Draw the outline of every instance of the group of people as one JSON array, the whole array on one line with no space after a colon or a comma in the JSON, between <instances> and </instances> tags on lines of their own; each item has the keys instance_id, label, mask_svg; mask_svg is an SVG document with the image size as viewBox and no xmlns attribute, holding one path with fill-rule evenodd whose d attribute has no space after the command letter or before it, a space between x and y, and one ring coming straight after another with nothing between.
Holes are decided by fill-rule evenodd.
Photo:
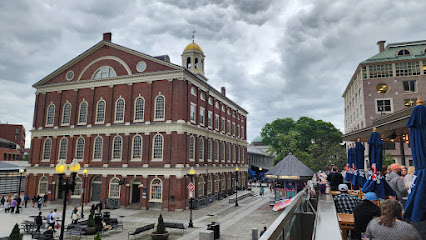
<instances>
[{"instance_id":1,"label":"group of people","mask_svg":"<svg viewBox=\"0 0 426 240\"><path fill-rule=\"evenodd\" d=\"M19 213L20 211L20 207L22 200L19 195L15 195L13 198L10 196L6 197L6 199L3 195L2 198L0 200L1 205L4 209L5 212L15 213Z\"/></svg>"},{"instance_id":2,"label":"group of people","mask_svg":"<svg viewBox=\"0 0 426 240\"><path fill-rule=\"evenodd\" d=\"M395 239L420 240L421 238L417 230L410 224L401 220L403 207L405 203L404 199L407 195L410 188L412 176L414 172L414 167L405 170L404 176L404 168L398 164L395 163L389 166L389 171L382 174L391 188L396 192L396 196L387 196L387 199L380 202L375 192L369 192L365 193L365 198L361 199L353 195L348 193L348 186L343 182L344 176L337 170L337 166L332 166L332 170L327 176L327 180L330 184L331 190L338 190L340 193L334 197L335 206L338 213L343 213L354 214L355 223L354 228L351 234L351 239L362 239L362 237L372 239Z\"/></svg>"},{"instance_id":3,"label":"group of people","mask_svg":"<svg viewBox=\"0 0 426 240\"><path fill-rule=\"evenodd\" d=\"M43 197L39 195L35 196L35 194L32 199L32 207L35 207L36 204L37 206L40 211L42 207L46 207L47 205L48 200L48 196L46 193ZM29 201L29 198L28 199Z\"/></svg>"}]
</instances>

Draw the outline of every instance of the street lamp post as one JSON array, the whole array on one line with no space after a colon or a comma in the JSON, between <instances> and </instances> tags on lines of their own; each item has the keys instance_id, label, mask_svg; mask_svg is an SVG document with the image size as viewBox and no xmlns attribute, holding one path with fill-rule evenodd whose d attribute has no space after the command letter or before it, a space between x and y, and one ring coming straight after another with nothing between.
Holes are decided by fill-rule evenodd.
<instances>
[{"instance_id":1,"label":"street lamp post","mask_svg":"<svg viewBox=\"0 0 426 240\"><path fill-rule=\"evenodd\" d=\"M192 215L193 203L194 195L193 191L191 191L192 193L190 197L190 207L189 205L190 213L190 218L188 227L193 228L194 226L193 227ZM190 183L194 184L193 183L193 176L195 175L195 171L193 167L192 166L189 172L188 176L190 176Z\"/></svg>"},{"instance_id":2,"label":"street lamp post","mask_svg":"<svg viewBox=\"0 0 426 240\"><path fill-rule=\"evenodd\" d=\"M84 218L84 214L83 210L85 197L84 195L85 193L85 187L86 179L88 171L85 167L85 169L83 171L84 180L83 181L82 197L81 215L81 218Z\"/></svg>"},{"instance_id":3,"label":"street lamp post","mask_svg":"<svg viewBox=\"0 0 426 240\"><path fill-rule=\"evenodd\" d=\"M66 214L66 202L68 197L68 193L71 189L72 193L74 191L76 174L77 174L80 169L80 164L75 160L68 166L67 165L62 159L58 164L57 164L55 169L59 176L58 183L59 191L64 193L63 196L63 210L62 215L61 230L59 239L62 240L64 239L64 226ZM71 178L72 176L71 183L70 183L68 179L63 177L67 168L71 171Z\"/></svg>"},{"instance_id":4,"label":"street lamp post","mask_svg":"<svg viewBox=\"0 0 426 240\"><path fill-rule=\"evenodd\" d=\"M261 166L259 169L259 188L261 188L261 171L263 170Z\"/></svg>"},{"instance_id":5,"label":"street lamp post","mask_svg":"<svg viewBox=\"0 0 426 240\"><path fill-rule=\"evenodd\" d=\"M236 197L235 206L238 206L238 194L237 196L238 188L238 170L239 170L237 165L236 170L236 179L235 177L236 181Z\"/></svg>"},{"instance_id":6,"label":"street lamp post","mask_svg":"<svg viewBox=\"0 0 426 240\"><path fill-rule=\"evenodd\" d=\"M17 194L18 192L18 198L20 198L21 192L21 184L22 174L24 173L24 169L19 169L19 184ZM20 205L17 205L17 208L16 213L19 213L20 212L19 207L20 209Z\"/></svg>"}]
</instances>

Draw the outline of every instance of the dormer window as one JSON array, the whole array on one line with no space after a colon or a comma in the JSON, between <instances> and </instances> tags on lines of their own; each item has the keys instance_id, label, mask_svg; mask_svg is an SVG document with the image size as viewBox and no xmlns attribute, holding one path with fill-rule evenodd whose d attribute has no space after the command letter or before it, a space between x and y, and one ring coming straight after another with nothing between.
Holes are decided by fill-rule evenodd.
<instances>
[{"instance_id":1,"label":"dormer window","mask_svg":"<svg viewBox=\"0 0 426 240\"><path fill-rule=\"evenodd\" d=\"M102 67L96 71L95 76L94 74L94 79L98 79L109 78L115 77L117 76L115 70L112 68L108 66L104 66Z\"/></svg>"},{"instance_id":2,"label":"dormer window","mask_svg":"<svg viewBox=\"0 0 426 240\"><path fill-rule=\"evenodd\" d=\"M410 51L407 49L403 49L398 51L397 56L404 56L411 55Z\"/></svg>"}]
</instances>

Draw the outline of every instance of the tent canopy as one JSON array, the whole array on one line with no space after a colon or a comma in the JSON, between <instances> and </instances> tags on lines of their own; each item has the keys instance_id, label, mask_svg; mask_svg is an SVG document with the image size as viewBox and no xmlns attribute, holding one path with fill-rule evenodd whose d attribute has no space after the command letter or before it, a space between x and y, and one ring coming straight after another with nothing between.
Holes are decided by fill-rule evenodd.
<instances>
[{"instance_id":1,"label":"tent canopy","mask_svg":"<svg viewBox=\"0 0 426 240\"><path fill-rule=\"evenodd\" d=\"M266 178L273 179L285 179L294 180L311 178L315 173L308 167L293 155L291 153L288 155L274 166L272 169L265 173Z\"/></svg>"}]
</instances>

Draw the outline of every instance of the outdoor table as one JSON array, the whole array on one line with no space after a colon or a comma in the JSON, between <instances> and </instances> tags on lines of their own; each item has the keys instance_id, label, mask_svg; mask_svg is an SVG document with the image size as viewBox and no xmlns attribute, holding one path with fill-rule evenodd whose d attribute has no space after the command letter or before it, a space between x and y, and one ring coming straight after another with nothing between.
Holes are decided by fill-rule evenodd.
<instances>
[{"instance_id":1,"label":"outdoor table","mask_svg":"<svg viewBox=\"0 0 426 240\"><path fill-rule=\"evenodd\" d=\"M354 228L354 216L353 214L341 213L337 213L339 224L342 231L343 237L343 239L347 239L348 234L348 230L353 230Z\"/></svg>"}]
</instances>

